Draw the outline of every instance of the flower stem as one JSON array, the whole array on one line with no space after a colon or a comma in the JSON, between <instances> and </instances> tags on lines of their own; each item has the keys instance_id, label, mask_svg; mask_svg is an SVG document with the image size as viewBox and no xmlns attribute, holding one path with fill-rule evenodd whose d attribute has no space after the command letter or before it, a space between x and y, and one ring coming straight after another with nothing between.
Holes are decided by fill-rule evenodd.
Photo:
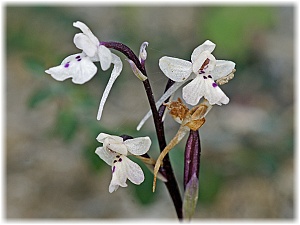
<instances>
[{"instance_id":1,"label":"flower stem","mask_svg":"<svg viewBox=\"0 0 300 225\"><path fill-rule=\"evenodd\" d=\"M173 171L168 155L167 154L163 161L163 166L160 171L167 179L167 183L166 181L165 184L173 201L176 211L178 219L183 219L182 206L182 201L177 182L175 177ZM166 147L166 143L163 123L162 118L157 109L155 105L155 101L149 79L145 79L143 83L150 106L152 113L160 150L161 152ZM100 42L100 44L106 46L107 48L111 48L116 50L122 53L135 63L138 69L147 77L145 66L141 64L138 58L131 49L127 46L121 43L117 42Z\"/></svg>"}]
</instances>

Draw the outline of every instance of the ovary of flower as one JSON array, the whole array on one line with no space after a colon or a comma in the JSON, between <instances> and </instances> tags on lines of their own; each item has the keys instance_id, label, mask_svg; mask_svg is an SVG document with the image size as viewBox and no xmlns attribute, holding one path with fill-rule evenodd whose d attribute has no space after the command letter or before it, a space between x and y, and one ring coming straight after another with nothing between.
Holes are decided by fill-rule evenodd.
<instances>
[{"instance_id":1,"label":"ovary of flower","mask_svg":"<svg viewBox=\"0 0 300 225\"><path fill-rule=\"evenodd\" d=\"M113 62L114 66L111 76L103 94L100 104L97 116L97 119L100 120L102 114L103 108L111 88L116 79L120 74L122 70L123 65L119 57L112 53L108 48L101 44L97 38L85 24L79 21L73 23L73 26L78 28L83 32L75 34L73 41L77 48L81 49L82 53L75 54L67 57L62 61L61 65L51 68L45 71L45 72L49 74L55 79L59 81L62 81L68 78L72 78L72 82L76 84L83 84L90 80L97 73L97 68L94 64L94 62L100 62L101 67L104 71L108 69Z\"/></svg>"},{"instance_id":2,"label":"ovary of flower","mask_svg":"<svg viewBox=\"0 0 300 225\"><path fill-rule=\"evenodd\" d=\"M151 143L150 137L142 137L130 139L123 141L123 138L118 136L110 135L104 133L100 133L97 138L98 142L103 143L103 146L96 149L96 154L109 165L112 167L112 179L108 189L110 193L117 190L119 186L123 187L127 187L126 180L129 179L132 183L137 184L141 184L144 180L144 175L142 170L139 165L129 159L126 155L143 155L149 150Z\"/></svg>"},{"instance_id":3,"label":"ovary of flower","mask_svg":"<svg viewBox=\"0 0 300 225\"><path fill-rule=\"evenodd\" d=\"M205 117L212 107L206 99L200 104L196 106L189 110L182 102L179 97L178 100L174 102L168 103L166 105L170 113L174 120L180 123L181 125L178 131L174 137L164 149L159 156L154 167L153 193L155 191L156 183L156 177L160 167L162 164L164 158L172 148L173 149L182 139L190 130L190 129L195 131L199 129L205 122Z\"/></svg>"}]
</instances>

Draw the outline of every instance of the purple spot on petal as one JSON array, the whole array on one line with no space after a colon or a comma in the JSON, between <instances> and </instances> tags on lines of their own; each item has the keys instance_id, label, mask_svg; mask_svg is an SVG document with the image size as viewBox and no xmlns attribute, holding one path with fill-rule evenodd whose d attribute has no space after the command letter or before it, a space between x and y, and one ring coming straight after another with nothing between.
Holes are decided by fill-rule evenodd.
<instances>
[{"instance_id":1,"label":"purple spot on petal","mask_svg":"<svg viewBox=\"0 0 300 225\"><path fill-rule=\"evenodd\" d=\"M120 159L117 161L122 162L122 158L118 158Z\"/></svg>"},{"instance_id":2,"label":"purple spot on petal","mask_svg":"<svg viewBox=\"0 0 300 225\"><path fill-rule=\"evenodd\" d=\"M68 68L70 66L70 62L68 62L63 66L66 68Z\"/></svg>"},{"instance_id":3,"label":"purple spot on petal","mask_svg":"<svg viewBox=\"0 0 300 225\"><path fill-rule=\"evenodd\" d=\"M80 57L79 59L77 59L78 62L82 60Z\"/></svg>"},{"instance_id":4,"label":"purple spot on petal","mask_svg":"<svg viewBox=\"0 0 300 225\"><path fill-rule=\"evenodd\" d=\"M115 172L115 168L117 167L113 166L112 171L113 174Z\"/></svg>"},{"instance_id":5,"label":"purple spot on petal","mask_svg":"<svg viewBox=\"0 0 300 225\"><path fill-rule=\"evenodd\" d=\"M212 76L210 75L208 75L208 78L212 78Z\"/></svg>"},{"instance_id":6,"label":"purple spot on petal","mask_svg":"<svg viewBox=\"0 0 300 225\"><path fill-rule=\"evenodd\" d=\"M78 56L74 57L77 59L80 59L81 58L79 54Z\"/></svg>"},{"instance_id":7,"label":"purple spot on petal","mask_svg":"<svg viewBox=\"0 0 300 225\"><path fill-rule=\"evenodd\" d=\"M118 160L114 160L113 163L116 163L117 161Z\"/></svg>"},{"instance_id":8,"label":"purple spot on petal","mask_svg":"<svg viewBox=\"0 0 300 225\"><path fill-rule=\"evenodd\" d=\"M205 76L202 77L205 79L207 79L207 77Z\"/></svg>"},{"instance_id":9,"label":"purple spot on petal","mask_svg":"<svg viewBox=\"0 0 300 225\"><path fill-rule=\"evenodd\" d=\"M214 88L218 86L215 82L213 83L212 84L212 85Z\"/></svg>"}]
</instances>

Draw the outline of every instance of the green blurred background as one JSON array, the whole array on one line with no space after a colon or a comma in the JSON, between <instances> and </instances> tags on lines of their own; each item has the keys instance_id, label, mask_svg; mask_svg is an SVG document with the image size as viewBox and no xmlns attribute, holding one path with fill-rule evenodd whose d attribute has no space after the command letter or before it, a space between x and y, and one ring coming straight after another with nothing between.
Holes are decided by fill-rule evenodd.
<instances>
[{"instance_id":1,"label":"green blurred background","mask_svg":"<svg viewBox=\"0 0 300 225\"><path fill-rule=\"evenodd\" d=\"M157 158L158 152L152 119L147 122L140 132L136 132L135 127L149 108L143 86L132 73L123 55L117 53L123 61L124 68L113 88L105 106L102 120L98 122L96 117L99 101L109 77L111 70L104 72L100 69L95 77L84 85L75 85L69 80L58 82L43 71L58 64L68 55L80 52L73 44L73 36L80 31L71 24L78 20L86 23L101 41L116 41L124 43L137 52L141 43L145 41L149 42L146 66L156 100L162 94L167 80L158 67L159 58L166 55L189 60L193 49L208 39L217 44L214 55L217 59L227 59L235 62L237 71L234 80L221 87L230 98L230 104L220 107L214 107L201 130L202 150L200 176L200 195L194 218L235 218L244 219L265 218L269 219L294 218L294 47L295 9L293 5L173 5L78 5L74 7L67 5L9 5L5 5L6 64L6 208L6 218L176 218L176 213L164 185L160 181L156 193L151 192L153 175L144 167L146 179L142 185L136 186L128 182L128 188L119 188L117 192L109 195L108 188L111 177L110 168L93 153L100 144L94 139L101 131L116 135L149 136L154 140L149 154ZM182 191L184 139L171 153L171 159ZM168 142L174 136L179 126L167 116L165 125ZM181 95L180 90L176 97Z\"/></svg>"}]
</instances>

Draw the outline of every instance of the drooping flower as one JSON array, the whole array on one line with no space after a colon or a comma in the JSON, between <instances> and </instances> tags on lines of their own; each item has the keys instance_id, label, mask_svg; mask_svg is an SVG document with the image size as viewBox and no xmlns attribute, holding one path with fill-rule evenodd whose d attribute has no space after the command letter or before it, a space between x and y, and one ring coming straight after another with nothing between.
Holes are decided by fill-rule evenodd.
<instances>
[{"instance_id":1,"label":"drooping flower","mask_svg":"<svg viewBox=\"0 0 300 225\"><path fill-rule=\"evenodd\" d=\"M82 53L73 54L65 58L59 66L53 67L45 71L45 72L49 74L55 79L59 81L62 81L69 78L72 78L72 82L76 84L83 84L90 80L97 73L97 68L94 64L94 62L100 62L101 67L103 71L108 70L112 62L114 66L111 76L103 94L100 104L98 112L97 119L100 120L102 114L103 108L111 88L116 79L120 75L123 66L122 62L119 57L112 53L108 48L103 45L101 45L98 39L84 23L78 21L73 23L73 26L78 28L83 32L75 34L73 41L76 47L82 50Z\"/></svg>"},{"instance_id":2,"label":"drooping flower","mask_svg":"<svg viewBox=\"0 0 300 225\"><path fill-rule=\"evenodd\" d=\"M119 186L123 187L127 187L126 180L129 179L133 183L139 185L144 181L144 175L142 170L138 164L130 160L127 156L130 155L143 155L149 150L151 143L150 137L142 137L130 139L123 141L123 138L118 136L110 135L104 133L100 133L97 138L98 142L103 143L103 146L96 149L96 154L109 165L112 167L112 179L108 189L110 193L117 190Z\"/></svg>"},{"instance_id":3,"label":"drooping flower","mask_svg":"<svg viewBox=\"0 0 300 225\"><path fill-rule=\"evenodd\" d=\"M216 105L228 104L229 99L215 81L229 75L234 71L235 63L231 61L223 60L216 60L214 56L211 54L216 45L208 40L195 49L194 50L191 56L191 61L192 62L176 58L164 56L159 61L160 68L166 76L175 82L164 94L158 101L156 104L157 108L180 87L188 81L193 80L182 89L182 96L186 103L193 105L197 105L201 98L204 97L211 105L218 104ZM141 121L137 128L138 131L146 120L151 116L151 112L149 112Z\"/></svg>"}]
</instances>

